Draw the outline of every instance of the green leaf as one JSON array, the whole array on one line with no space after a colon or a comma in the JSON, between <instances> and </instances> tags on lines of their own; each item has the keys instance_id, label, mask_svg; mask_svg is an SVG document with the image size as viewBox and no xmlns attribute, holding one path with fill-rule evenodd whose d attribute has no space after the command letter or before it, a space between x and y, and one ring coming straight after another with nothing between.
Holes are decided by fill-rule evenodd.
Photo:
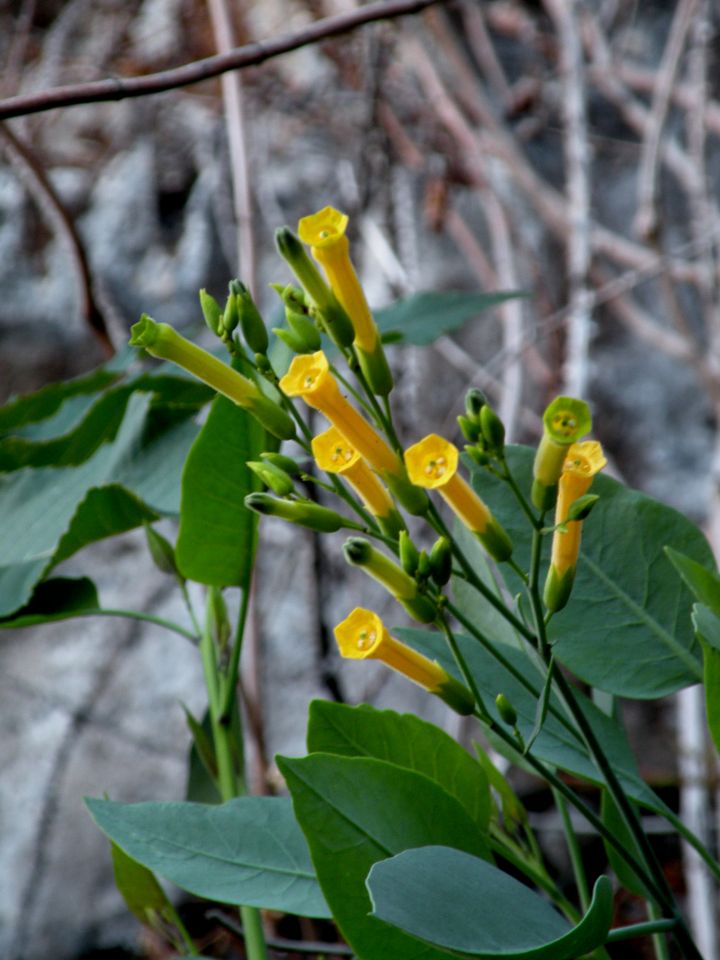
<instances>
[{"instance_id":1,"label":"green leaf","mask_svg":"<svg viewBox=\"0 0 720 960\"><path fill-rule=\"evenodd\" d=\"M697 603L693 608L692 620L703 650L705 699L708 728L715 747L720 753L720 619L712 609Z\"/></svg>"},{"instance_id":2,"label":"green leaf","mask_svg":"<svg viewBox=\"0 0 720 960\"><path fill-rule=\"evenodd\" d=\"M99 611L99 602L95 585L89 578L70 578L59 577L48 579L38 584L29 603L9 618L0 619L0 629L16 628L73 618L79 614L86 614L92 611Z\"/></svg>"},{"instance_id":3,"label":"green leaf","mask_svg":"<svg viewBox=\"0 0 720 960\"><path fill-rule=\"evenodd\" d=\"M115 883L128 908L142 924L147 924L152 921L151 912L157 912L169 920L174 912L171 904L153 873L126 854L120 847L111 842L111 851Z\"/></svg>"},{"instance_id":4,"label":"green leaf","mask_svg":"<svg viewBox=\"0 0 720 960\"><path fill-rule=\"evenodd\" d=\"M181 424L156 437L154 433L151 396L136 392L129 400L125 417L114 442L101 445L89 459L74 467L26 468L0 478L0 617L7 616L27 604L36 585L57 564L91 542L126 531L158 518L158 512L172 507L177 498L179 472L176 468L196 430L191 424ZM160 449L164 454L162 458L156 457Z\"/></svg>"},{"instance_id":5,"label":"green leaf","mask_svg":"<svg viewBox=\"0 0 720 960\"><path fill-rule=\"evenodd\" d=\"M430 344L441 336L458 329L480 313L511 299L526 297L524 292L500 292L488 294L481 294L458 291L442 292L418 292L387 307L374 311L377 325L384 336L390 333L397 334L406 343L422 346Z\"/></svg>"},{"instance_id":6,"label":"green leaf","mask_svg":"<svg viewBox=\"0 0 720 960\"><path fill-rule=\"evenodd\" d=\"M293 816L291 803L287 798L242 797L217 806L183 802L129 804L93 799L86 800L89 811L102 831L132 858L188 892L217 902L251 906L322 918L330 917L312 868L304 838Z\"/></svg>"},{"instance_id":7,"label":"green leaf","mask_svg":"<svg viewBox=\"0 0 720 960\"><path fill-rule=\"evenodd\" d=\"M491 799L487 777L480 764L451 737L439 728L411 714L399 714L391 710L381 711L367 705L353 707L329 701L315 700L310 705L308 732L308 751L353 757L373 757L426 775L459 801L483 834L488 831L491 808Z\"/></svg>"},{"instance_id":8,"label":"green leaf","mask_svg":"<svg viewBox=\"0 0 720 960\"><path fill-rule=\"evenodd\" d=\"M440 846L428 846L420 849L408 850L373 867L368 878L375 916L427 942L467 956L521 960L574 960L605 943L612 919L612 888L607 877L598 878L588 912L574 929L540 896L496 867L461 851Z\"/></svg>"},{"instance_id":9,"label":"green leaf","mask_svg":"<svg viewBox=\"0 0 720 960\"><path fill-rule=\"evenodd\" d=\"M303 759L276 758L291 792L296 816L306 836L319 881L333 915L343 934L357 954L365 960L437 960L445 955L423 947L403 933L392 930L368 914L371 906L364 881L373 863L411 847L437 843L464 850L480 857L489 857L487 848L475 825L458 801L422 774L376 759L315 754Z\"/></svg>"},{"instance_id":10,"label":"green leaf","mask_svg":"<svg viewBox=\"0 0 720 960\"><path fill-rule=\"evenodd\" d=\"M68 399L94 394L118 380L119 374L102 368L81 377L49 385L31 394L12 399L0 409L0 434L15 432L26 425L45 420L53 416Z\"/></svg>"},{"instance_id":11,"label":"green leaf","mask_svg":"<svg viewBox=\"0 0 720 960\"><path fill-rule=\"evenodd\" d=\"M525 653L503 645L499 648L509 667L504 666L473 638L459 635L457 641L489 712L501 723L495 703L496 693L503 692L512 704L518 715L518 727L525 741L529 740L535 725L537 702L541 695L543 678ZM547 715L532 749L533 756L594 783L603 784L603 777L588 754L579 734L568 720L557 697L554 693L549 699ZM605 714L577 690L575 695L607 756L612 757L615 770L628 794L646 807L664 815L667 808L651 789L640 778L636 762L622 728L618 722ZM393 633L419 651L436 660L450 672L460 677L443 637L435 632L417 629L395 629ZM534 692L528 691L527 683L533 687Z\"/></svg>"},{"instance_id":12,"label":"green leaf","mask_svg":"<svg viewBox=\"0 0 720 960\"><path fill-rule=\"evenodd\" d=\"M711 568L667 546L666 553L669 559L684 581L700 603L705 605L716 614L720 615L720 577L714 569L714 563L711 558L710 564Z\"/></svg>"},{"instance_id":13,"label":"green leaf","mask_svg":"<svg viewBox=\"0 0 720 960\"><path fill-rule=\"evenodd\" d=\"M608 791L603 789L601 799L601 814L603 822L614 837L620 841L625 849L635 858L638 863L644 863L644 854L639 849L636 841L627 826L617 806ZM627 890L644 899L649 899L645 885L635 872L618 853L615 847L603 838L603 842L608 861L621 885Z\"/></svg>"},{"instance_id":14,"label":"green leaf","mask_svg":"<svg viewBox=\"0 0 720 960\"><path fill-rule=\"evenodd\" d=\"M244 506L244 496L259 488L257 478L246 466L247 460L257 460L266 443L266 432L248 413L224 397L218 397L213 403L210 413L188 456L183 474L179 532L176 547L176 558L180 572L188 579L216 587L242 585L246 583L254 558L257 523L257 515Z\"/></svg>"},{"instance_id":15,"label":"green leaf","mask_svg":"<svg viewBox=\"0 0 720 960\"><path fill-rule=\"evenodd\" d=\"M701 531L677 511L601 475L593 481L592 491L601 498L583 527L582 547L573 591L569 604L550 622L550 638L555 644L556 658L587 683L618 696L646 699L664 696L701 679L702 670L689 618L691 598L663 551L666 546L681 546L689 557L711 567L712 553ZM527 570L529 562L531 531L508 486L485 472L475 472L472 481L508 531L515 545L514 558ZM530 491L533 453L528 447L509 447L506 453L514 474L522 490ZM502 568L512 587L519 583L512 573ZM551 537L546 537L545 552L547 556Z\"/></svg>"}]
</instances>

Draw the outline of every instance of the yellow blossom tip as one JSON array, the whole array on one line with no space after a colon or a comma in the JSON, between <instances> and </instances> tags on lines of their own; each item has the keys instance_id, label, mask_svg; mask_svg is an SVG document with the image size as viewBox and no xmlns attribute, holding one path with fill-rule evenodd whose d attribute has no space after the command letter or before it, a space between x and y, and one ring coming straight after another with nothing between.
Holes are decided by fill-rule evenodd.
<instances>
[{"instance_id":1,"label":"yellow blossom tip","mask_svg":"<svg viewBox=\"0 0 720 960\"><path fill-rule=\"evenodd\" d=\"M360 459L360 455L345 439L338 429L331 426L329 429L313 438L311 443L313 455L318 466L323 470L330 473L340 473L353 465Z\"/></svg>"},{"instance_id":2,"label":"yellow blossom tip","mask_svg":"<svg viewBox=\"0 0 720 960\"><path fill-rule=\"evenodd\" d=\"M357 607L340 623L334 629L334 634L342 656L347 658L358 659L364 659L371 656L377 649L387 632L379 616L373 612L364 608Z\"/></svg>"},{"instance_id":3,"label":"yellow blossom tip","mask_svg":"<svg viewBox=\"0 0 720 960\"><path fill-rule=\"evenodd\" d=\"M606 466L607 462L603 452L601 444L597 441L587 441L571 445L563 464L563 473L584 477L592 477Z\"/></svg>"},{"instance_id":4,"label":"yellow blossom tip","mask_svg":"<svg viewBox=\"0 0 720 960\"><path fill-rule=\"evenodd\" d=\"M310 394L318 387L329 370L329 363L323 351L318 351L314 353L296 356L293 360L288 371L279 381L280 388L288 397L303 396Z\"/></svg>"},{"instance_id":5,"label":"yellow blossom tip","mask_svg":"<svg viewBox=\"0 0 720 960\"><path fill-rule=\"evenodd\" d=\"M404 456L409 478L413 484L428 489L434 489L442 487L450 481L457 471L459 459L459 452L457 447L437 434L430 434L423 439L406 450Z\"/></svg>"},{"instance_id":6,"label":"yellow blossom tip","mask_svg":"<svg viewBox=\"0 0 720 960\"><path fill-rule=\"evenodd\" d=\"M330 206L326 206L316 213L305 217L300 220L298 226L298 233L302 242L313 247L319 248L331 246L344 236L349 219L347 215Z\"/></svg>"}]
</instances>

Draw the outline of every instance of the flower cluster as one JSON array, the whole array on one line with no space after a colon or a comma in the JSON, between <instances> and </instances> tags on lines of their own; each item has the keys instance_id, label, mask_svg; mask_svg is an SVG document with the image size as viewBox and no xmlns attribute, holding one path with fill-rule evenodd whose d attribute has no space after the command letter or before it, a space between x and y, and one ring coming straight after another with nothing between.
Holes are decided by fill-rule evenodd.
<instances>
[{"instance_id":1,"label":"flower cluster","mask_svg":"<svg viewBox=\"0 0 720 960\"><path fill-rule=\"evenodd\" d=\"M445 588L455 575L467 579L482 593L486 589L446 525L442 515L446 506L496 564L507 564L529 581L513 557L513 539L495 514L504 512L501 501L484 498L483 471L506 484L519 500L537 533L544 533L544 514L556 505L551 556L543 593L547 615L560 611L571 595L580 548L582 523L597 498L587 495L593 477L606 464L599 443L581 440L592 426L587 404L572 397L558 397L545 409L543 434L535 455L531 488L525 494L512 475L506 456L504 426L482 393L470 390L459 426L467 442L464 453L449 440L432 432L403 450L396 437L388 400L394 384L380 335L350 257L347 216L329 206L299 221L298 237L286 226L277 232L277 246L301 286L275 286L285 306L287 326L274 331L296 354L281 377L268 356L269 340L265 325L246 287L234 280L224 310L203 290L200 304L209 327L225 343L235 362L232 367L189 341L168 326L144 317L133 329L132 343L161 358L175 362L248 411L275 437L296 442L318 469L313 475L286 454L268 453L248 464L270 491L248 495L246 507L324 532L348 529L358 534L345 541L344 558L378 581L414 620L447 630L447 609L452 610ZM476 697L441 665L393 637L374 612L356 607L334 632L342 655L354 659L376 658L438 696L462 714L481 709ZM299 476L332 491L355 512L356 519L317 503L296 488ZM423 518L439 538L430 552L415 548L402 512ZM343 378L321 343L327 335L355 374L357 390ZM324 416L330 426L314 435L294 402L298 400Z\"/></svg>"}]
</instances>

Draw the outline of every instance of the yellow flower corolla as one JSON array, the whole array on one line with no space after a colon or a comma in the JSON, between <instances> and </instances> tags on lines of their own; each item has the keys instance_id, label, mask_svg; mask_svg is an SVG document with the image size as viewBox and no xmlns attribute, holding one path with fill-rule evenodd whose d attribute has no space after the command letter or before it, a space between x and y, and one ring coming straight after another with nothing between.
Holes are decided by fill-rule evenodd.
<instances>
[{"instance_id":1,"label":"yellow flower corolla","mask_svg":"<svg viewBox=\"0 0 720 960\"><path fill-rule=\"evenodd\" d=\"M474 700L470 692L435 661L431 660L390 635L380 618L372 611L358 607L353 610L346 619L335 627L334 633L342 656L353 659L378 659L430 692L440 697L457 712L467 715L474 711Z\"/></svg>"},{"instance_id":2,"label":"yellow flower corolla","mask_svg":"<svg viewBox=\"0 0 720 960\"><path fill-rule=\"evenodd\" d=\"M556 525L563 525L561 529L556 529L553 535L551 559L544 590L544 599L547 609L552 612L562 609L568 601L572 589L581 541L582 521L568 521L571 505L588 492L594 476L607 464L599 441L587 441L570 445L559 482L555 518Z\"/></svg>"},{"instance_id":3,"label":"yellow flower corolla","mask_svg":"<svg viewBox=\"0 0 720 960\"><path fill-rule=\"evenodd\" d=\"M580 544L582 521L574 521L566 522L571 504L586 493L590 487L594 476L607 464L600 443L596 441L587 441L570 446L559 482L555 520L556 524L566 524L566 532L556 531L553 538L551 563L559 577L576 565Z\"/></svg>"},{"instance_id":4,"label":"yellow flower corolla","mask_svg":"<svg viewBox=\"0 0 720 960\"><path fill-rule=\"evenodd\" d=\"M429 489L436 489L466 526L473 532L482 533L486 530L492 516L487 506L458 472L459 460L459 450L452 443L435 434L431 434L405 451L404 458L410 480L415 485Z\"/></svg>"},{"instance_id":5,"label":"yellow flower corolla","mask_svg":"<svg viewBox=\"0 0 720 960\"><path fill-rule=\"evenodd\" d=\"M327 430L313 438L311 445L314 458L321 470L343 476L360 496L368 510L376 517L385 517L395 510L393 501L385 487L356 450L345 438L337 428L333 426Z\"/></svg>"},{"instance_id":6,"label":"yellow flower corolla","mask_svg":"<svg viewBox=\"0 0 720 960\"><path fill-rule=\"evenodd\" d=\"M295 356L287 373L279 381L280 389L289 397L300 397L310 406L320 411L342 435L348 443L353 448L378 472L394 474L402 473L402 466L398 457L384 440L374 429L351 405L341 393L340 389L329 368L329 364L323 350L312 354Z\"/></svg>"},{"instance_id":7,"label":"yellow flower corolla","mask_svg":"<svg viewBox=\"0 0 720 960\"><path fill-rule=\"evenodd\" d=\"M379 340L379 333L349 255L349 244L345 233L349 217L328 205L313 215L302 218L298 225L298 233L302 242L310 246L313 257L321 264L331 288L351 319L355 333L355 344L369 354L374 352Z\"/></svg>"}]
</instances>

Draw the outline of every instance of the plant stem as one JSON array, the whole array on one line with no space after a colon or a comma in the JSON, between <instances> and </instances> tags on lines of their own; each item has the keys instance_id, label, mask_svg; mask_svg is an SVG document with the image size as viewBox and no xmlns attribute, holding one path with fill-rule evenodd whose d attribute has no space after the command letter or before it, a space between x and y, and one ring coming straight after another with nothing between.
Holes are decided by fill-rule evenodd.
<instances>
[{"instance_id":1,"label":"plant stem","mask_svg":"<svg viewBox=\"0 0 720 960\"><path fill-rule=\"evenodd\" d=\"M590 894L578 839L570 817L565 798L553 789L553 794L556 806L561 816L568 850L578 893L578 897L583 913L587 912L590 902Z\"/></svg>"},{"instance_id":2,"label":"plant stem","mask_svg":"<svg viewBox=\"0 0 720 960\"><path fill-rule=\"evenodd\" d=\"M535 513L511 472L504 454L498 459L503 469L501 477L510 487L523 511L526 515L535 530L541 529L543 525L543 516L538 517Z\"/></svg>"},{"instance_id":3,"label":"plant stem","mask_svg":"<svg viewBox=\"0 0 720 960\"><path fill-rule=\"evenodd\" d=\"M664 931L655 930L652 935L653 947L657 960L670 960L669 946ZM652 902L648 901L647 904L650 917L652 922L656 923L662 919L657 908ZM671 930L677 925L673 923Z\"/></svg>"},{"instance_id":4,"label":"plant stem","mask_svg":"<svg viewBox=\"0 0 720 960\"><path fill-rule=\"evenodd\" d=\"M663 932L671 932L676 925L676 920L667 918L638 923L611 930L608 935L607 942L612 943L636 937Z\"/></svg>"},{"instance_id":5,"label":"plant stem","mask_svg":"<svg viewBox=\"0 0 720 960\"><path fill-rule=\"evenodd\" d=\"M137 611L112 608L101 608L101 609L73 612L73 618L98 616L119 617L142 621L161 626L189 640L197 646L200 641L199 636L184 628L180 625L157 616Z\"/></svg>"}]
</instances>

